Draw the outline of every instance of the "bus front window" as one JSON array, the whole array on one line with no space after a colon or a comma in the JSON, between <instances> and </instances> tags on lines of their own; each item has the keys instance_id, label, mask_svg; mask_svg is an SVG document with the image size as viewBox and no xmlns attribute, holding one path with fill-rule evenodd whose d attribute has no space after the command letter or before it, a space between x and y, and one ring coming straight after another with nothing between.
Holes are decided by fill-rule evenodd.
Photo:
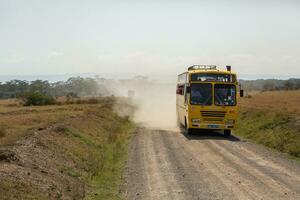
<instances>
[{"instance_id":1,"label":"bus front window","mask_svg":"<svg viewBox=\"0 0 300 200\"><path fill-rule=\"evenodd\" d=\"M198 105L211 105L212 103L212 85L210 84L200 84L196 83L198 84L191 84L191 95L190 100L191 104Z\"/></svg>"},{"instance_id":2,"label":"bus front window","mask_svg":"<svg viewBox=\"0 0 300 200\"><path fill-rule=\"evenodd\" d=\"M214 89L214 93L215 93L214 97L215 101L215 105L229 106L233 106L236 105L236 89L235 85L227 84L215 84Z\"/></svg>"}]
</instances>

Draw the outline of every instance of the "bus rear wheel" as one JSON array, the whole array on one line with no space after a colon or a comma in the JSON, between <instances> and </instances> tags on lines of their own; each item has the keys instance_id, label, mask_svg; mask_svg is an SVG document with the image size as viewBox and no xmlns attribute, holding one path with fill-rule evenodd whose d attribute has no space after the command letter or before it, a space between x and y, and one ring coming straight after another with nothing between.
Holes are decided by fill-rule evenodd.
<instances>
[{"instance_id":1,"label":"bus rear wheel","mask_svg":"<svg viewBox=\"0 0 300 200\"><path fill-rule=\"evenodd\" d=\"M227 138L228 137L231 135L231 130L224 130L224 134Z\"/></svg>"}]
</instances>

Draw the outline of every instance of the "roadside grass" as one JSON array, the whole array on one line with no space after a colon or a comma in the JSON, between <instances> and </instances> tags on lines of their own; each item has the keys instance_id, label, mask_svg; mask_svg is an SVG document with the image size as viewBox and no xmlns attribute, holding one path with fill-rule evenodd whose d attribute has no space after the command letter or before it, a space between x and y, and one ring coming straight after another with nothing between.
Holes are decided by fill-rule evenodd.
<instances>
[{"instance_id":1,"label":"roadside grass","mask_svg":"<svg viewBox=\"0 0 300 200\"><path fill-rule=\"evenodd\" d=\"M18 181L6 180L6 181L1 183L0 186L0 195L1 193L0 199L18 199L16 195L15 194L20 192L23 194L22 199L32 199L47 200L47 197L43 194L39 193L39 192L38 188L37 188L32 185L31 184L29 188L24 182ZM7 192L10 191L12 192Z\"/></svg>"},{"instance_id":2,"label":"roadside grass","mask_svg":"<svg viewBox=\"0 0 300 200\"><path fill-rule=\"evenodd\" d=\"M89 182L95 190L88 195L87 199L123 199L119 195L119 189L122 176L122 169L123 171L125 161L127 157L127 149L129 137L133 131L133 125L129 124L122 128L124 133L120 135L112 143L112 141L108 144L103 147L104 150L103 163L100 174L99 172L89 179Z\"/></svg>"},{"instance_id":3,"label":"roadside grass","mask_svg":"<svg viewBox=\"0 0 300 200\"><path fill-rule=\"evenodd\" d=\"M237 124L236 134L243 137L255 142L288 154L294 157L300 158L300 123L298 118L297 120L297 114L276 110L265 109L245 108L241 108L239 114L239 118Z\"/></svg>"},{"instance_id":4,"label":"roadside grass","mask_svg":"<svg viewBox=\"0 0 300 200\"><path fill-rule=\"evenodd\" d=\"M63 173L65 173L72 177L80 177L80 173L79 172L74 170L74 168L67 166L63 166L60 168L60 172Z\"/></svg>"},{"instance_id":5,"label":"roadside grass","mask_svg":"<svg viewBox=\"0 0 300 200\"><path fill-rule=\"evenodd\" d=\"M77 181L85 183L85 199L120 199L119 192L119 187L121 183L122 172L127 156L127 149L130 138L136 125L128 119L131 117L117 115L114 108L116 103L115 99L102 98L104 99L93 100L84 102L77 104L67 104L47 106L28 107L10 106L6 103L0 102L0 128L3 127L3 135L0 141L0 146L10 146L19 140L30 135L36 131L43 130L43 138L36 148L40 148L47 151L41 153L41 157L46 156L45 160L36 155L34 159L40 159L51 162L47 167L52 168L51 171L58 171L58 175L52 175L51 180L62 181L61 177L55 176L66 175ZM26 193L29 199L40 199L46 195L41 192L44 185L36 185L36 182L27 178L22 190L15 192L20 196ZM60 190L59 195L56 199L63 199L74 191L74 188L70 188L66 185L65 189L56 186L55 190ZM0 182L0 191L6 187L5 184ZM32 183L36 189L34 191L30 189ZM10 100L9 105L13 104ZM132 108L129 108L132 114ZM54 157L58 159L51 160ZM8 195L14 195L9 192ZM10 191L14 191L9 187Z\"/></svg>"},{"instance_id":6,"label":"roadside grass","mask_svg":"<svg viewBox=\"0 0 300 200\"><path fill-rule=\"evenodd\" d=\"M2 126L1 124L0 129L0 138L2 138L6 136L6 130L3 124Z\"/></svg>"},{"instance_id":7,"label":"roadside grass","mask_svg":"<svg viewBox=\"0 0 300 200\"><path fill-rule=\"evenodd\" d=\"M128 143L134 128L134 124L125 118L114 116L114 120L104 120L96 114L83 126L79 123L75 124L71 121L68 126L68 128L61 128L63 135L60 140L65 146L67 150L66 155L72 159L75 164L73 167L68 167L64 166L61 170L71 176L82 178L90 187L90 188L85 199L120 199L119 192L119 187L121 182L122 172L127 155L127 149ZM106 115L109 119L111 110L105 107L101 109L101 113Z\"/></svg>"}]
</instances>

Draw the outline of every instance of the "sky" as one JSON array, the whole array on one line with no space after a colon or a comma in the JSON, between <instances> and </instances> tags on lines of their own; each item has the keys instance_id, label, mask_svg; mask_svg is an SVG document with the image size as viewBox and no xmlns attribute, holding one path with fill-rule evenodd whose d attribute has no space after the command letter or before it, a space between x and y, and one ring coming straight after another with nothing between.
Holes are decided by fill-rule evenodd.
<instances>
[{"instance_id":1,"label":"sky","mask_svg":"<svg viewBox=\"0 0 300 200\"><path fill-rule=\"evenodd\" d=\"M188 66L195 64L213 64L221 66L232 65L232 69L240 75L277 77L282 76L291 77L300 75L300 1L294 0L254 0L250 1L240 0L182 1L176 0L129 1L73 0L0 0L0 75L14 75L81 74L128 74L158 76L174 76L185 71Z\"/></svg>"}]
</instances>

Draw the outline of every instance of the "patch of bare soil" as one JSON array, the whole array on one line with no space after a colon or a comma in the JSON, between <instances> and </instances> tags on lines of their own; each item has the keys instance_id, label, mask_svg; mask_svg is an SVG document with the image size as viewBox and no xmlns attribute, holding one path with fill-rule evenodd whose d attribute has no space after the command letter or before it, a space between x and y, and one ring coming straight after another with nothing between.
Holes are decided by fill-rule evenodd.
<instances>
[{"instance_id":1,"label":"patch of bare soil","mask_svg":"<svg viewBox=\"0 0 300 200\"><path fill-rule=\"evenodd\" d=\"M56 127L52 126L44 130L36 132L34 135L26 137L13 146L1 147L0 152L0 199L83 199L85 194L85 184L77 177L73 177L68 174L65 169L73 167L74 163L70 158L66 157L64 146L60 146L56 141L60 134L64 134Z\"/></svg>"}]
</instances>

